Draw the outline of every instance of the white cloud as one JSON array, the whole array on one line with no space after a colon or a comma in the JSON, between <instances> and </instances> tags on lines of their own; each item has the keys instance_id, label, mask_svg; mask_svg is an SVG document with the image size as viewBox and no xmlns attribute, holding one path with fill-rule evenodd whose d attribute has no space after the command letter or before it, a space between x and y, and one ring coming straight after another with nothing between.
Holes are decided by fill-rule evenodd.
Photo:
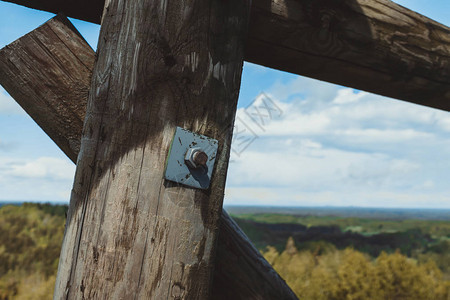
<instances>
[{"instance_id":1,"label":"white cloud","mask_svg":"<svg viewBox=\"0 0 450 300\"><path fill-rule=\"evenodd\" d=\"M314 190L318 191L326 187L334 190L369 189L379 187L394 189L400 187L406 186L410 188L414 183L410 176L416 172L420 172L421 166L415 162L404 159L390 157L386 154L354 152L330 148L322 148L320 144L307 140L294 140L288 148L284 146L270 148L262 146L268 140L260 140L258 145L246 151L230 165L230 175L228 179L229 186L283 186L287 188L298 187L310 191Z\"/></svg>"},{"instance_id":2,"label":"white cloud","mask_svg":"<svg viewBox=\"0 0 450 300\"><path fill-rule=\"evenodd\" d=\"M245 62L245 70L246 72L263 74L268 72L268 68L265 67L260 65L247 62Z\"/></svg>"},{"instance_id":3,"label":"white cloud","mask_svg":"<svg viewBox=\"0 0 450 300\"><path fill-rule=\"evenodd\" d=\"M441 118L438 122L440 127L445 131L450 132L450 116L447 115L447 116Z\"/></svg>"},{"instance_id":4,"label":"white cloud","mask_svg":"<svg viewBox=\"0 0 450 300\"><path fill-rule=\"evenodd\" d=\"M332 85L300 77L283 84L278 82L266 93L282 112L274 118L256 101L260 114L266 116L263 123L249 116L249 108L240 108L237 113L237 120L253 130L245 133L248 137L255 137L245 150L238 155L232 151L232 160L227 181L227 204L316 205L348 205L401 207L450 206L450 153L450 141L447 133L450 129L450 114L446 112ZM232 149L238 147L233 143Z\"/></svg>"},{"instance_id":5,"label":"white cloud","mask_svg":"<svg viewBox=\"0 0 450 300\"><path fill-rule=\"evenodd\" d=\"M57 158L47 157L42 157L35 160L29 161L10 162L7 169L5 173L7 175L24 178L47 178L55 180L62 180L73 179L75 168L74 164L66 160Z\"/></svg>"},{"instance_id":6,"label":"white cloud","mask_svg":"<svg viewBox=\"0 0 450 300\"><path fill-rule=\"evenodd\" d=\"M273 136L309 136L333 138L344 140L348 143L388 143L420 139L424 141L434 137L438 128L436 124L442 129L450 125L446 118L450 118L447 112L443 112L362 92L357 92L347 88L335 88L331 101L320 99L321 93L315 94L310 90L310 97L299 101L285 102L276 98L277 92L269 94L275 106L282 110L282 115L275 117L271 117L269 112L260 106L258 112L264 122L259 122L257 115L249 113L251 108L240 108L237 112L237 123L242 122L252 129L257 135L266 137ZM316 102L327 103L327 105L316 107ZM257 100L253 106L258 106ZM289 94L284 97L290 98Z\"/></svg>"},{"instance_id":7,"label":"white cloud","mask_svg":"<svg viewBox=\"0 0 450 300\"><path fill-rule=\"evenodd\" d=\"M75 167L68 159L63 159L51 157L42 157L32 160L26 160L18 158L14 158L0 157L0 200L19 201L68 201L73 183L73 179Z\"/></svg>"},{"instance_id":8,"label":"white cloud","mask_svg":"<svg viewBox=\"0 0 450 300\"><path fill-rule=\"evenodd\" d=\"M434 180L427 180L423 183L423 187L426 188L430 188L430 189L434 187L435 185L433 181Z\"/></svg>"},{"instance_id":9,"label":"white cloud","mask_svg":"<svg viewBox=\"0 0 450 300\"><path fill-rule=\"evenodd\" d=\"M367 93L361 92L355 92L354 90L350 89L342 89L338 90L337 96L334 98L333 103L340 104L346 104L355 102L359 100L366 95L367 95Z\"/></svg>"},{"instance_id":10,"label":"white cloud","mask_svg":"<svg viewBox=\"0 0 450 300\"><path fill-rule=\"evenodd\" d=\"M225 189L225 205L257 205L280 206L347 206L393 208L431 208L450 209L450 198L447 194L431 193L397 192L376 191L364 192L349 192L341 193L324 189L323 191L317 192L306 192L297 188L287 189L283 187L282 188L246 187L233 187Z\"/></svg>"},{"instance_id":11,"label":"white cloud","mask_svg":"<svg viewBox=\"0 0 450 300\"><path fill-rule=\"evenodd\" d=\"M298 104L302 105L306 102L308 107L319 107L332 101L336 94L336 90L339 89L339 86L308 78L299 76L288 82L276 82L271 88L267 90L271 95L277 99L289 100L290 101L301 102Z\"/></svg>"},{"instance_id":12,"label":"white cloud","mask_svg":"<svg viewBox=\"0 0 450 300\"><path fill-rule=\"evenodd\" d=\"M0 140L0 150L5 151L10 151L14 149L17 145L15 143L11 142L6 142L1 139Z\"/></svg>"},{"instance_id":13,"label":"white cloud","mask_svg":"<svg viewBox=\"0 0 450 300\"><path fill-rule=\"evenodd\" d=\"M0 85L0 114L25 114L25 112L15 101Z\"/></svg>"},{"instance_id":14,"label":"white cloud","mask_svg":"<svg viewBox=\"0 0 450 300\"><path fill-rule=\"evenodd\" d=\"M423 132L412 129L380 129L372 128L366 129L357 128L351 129L337 130L333 133L343 138L347 138L353 140L358 139L358 144L362 140L368 143L385 142L393 142L398 143L404 141L418 139L426 139L431 138L435 135L430 132Z\"/></svg>"}]
</instances>

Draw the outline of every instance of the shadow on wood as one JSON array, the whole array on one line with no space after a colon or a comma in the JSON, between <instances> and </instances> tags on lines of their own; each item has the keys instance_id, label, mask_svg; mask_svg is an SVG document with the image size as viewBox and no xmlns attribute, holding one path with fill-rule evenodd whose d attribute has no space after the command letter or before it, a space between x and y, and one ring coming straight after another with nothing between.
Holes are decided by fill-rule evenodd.
<instances>
[{"instance_id":1,"label":"shadow on wood","mask_svg":"<svg viewBox=\"0 0 450 300\"><path fill-rule=\"evenodd\" d=\"M82 121L86 108L86 99L90 76L95 56L93 52L65 18L58 16L26 36L22 38L0 51L0 81L21 105L52 138L59 146L68 145L69 149L66 153L74 162L79 150L82 127L81 121L72 121L67 117L67 112L76 107L74 114ZM229 299L230 294L235 299L297 299L293 293L253 246L247 238L224 212L221 219L218 248L212 293L212 299ZM77 89L70 88L70 80L64 80L53 83L54 78L61 76L61 72L65 72L65 78L77 75L80 85ZM64 65L80 64L81 60L86 68L77 65L75 74L71 74ZM99 256L99 250L92 249L94 257ZM27 60L39 54L39 59ZM61 33L57 38L55 32ZM54 39L62 42L56 44ZM28 63L21 63L24 59ZM64 126L59 125L68 123Z\"/></svg>"},{"instance_id":2,"label":"shadow on wood","mask_svg":"<svg viewBox=\"0 0 450 300\"><path fill-rule=\"evenodd\" d=\"M223 133L223 129L233 124L240 84L249 11L250 7L246 1L203 0L191 2L139 0L131 1L112 0L105 3L96 61L93 71L81 142L56 281L54 298L61 298L161 299L169 297L181 299L207 299L210 295L219 222L222 206L231 139L231 131ZM200 190L174 184L164 179L165 164L176 126L214 138L219 142L215 166L209 190Z\"/></svg>"}]
</instances>

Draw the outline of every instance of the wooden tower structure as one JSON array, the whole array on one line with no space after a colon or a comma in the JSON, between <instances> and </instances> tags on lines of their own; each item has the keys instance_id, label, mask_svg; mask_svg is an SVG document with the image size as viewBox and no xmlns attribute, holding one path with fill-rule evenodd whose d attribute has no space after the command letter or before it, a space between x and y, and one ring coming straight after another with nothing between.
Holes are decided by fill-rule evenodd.
<instances>
[{"instance_id":1,"label":"wooden tower structure","mask_svg":"<svg viewBox=\"0 0 450 300\"><path fill-rule=\"evenodd\" d=\"M66 0L6 0L14 3L59 14L40 27L0 50L0 83L77 166L61 254L54 299L297 299L294 294L222 208L231 139L244 60L265 66L443 110L450 111L450 29L445 26L387 0L201 0L179 1L157 0ZM165 167L176 126L218 140L218 150L210 184L207 189L198 189L174 183L164 178ZM101 24L97 54L93 51L65 16Z\"/></svg>"}]
</instances>

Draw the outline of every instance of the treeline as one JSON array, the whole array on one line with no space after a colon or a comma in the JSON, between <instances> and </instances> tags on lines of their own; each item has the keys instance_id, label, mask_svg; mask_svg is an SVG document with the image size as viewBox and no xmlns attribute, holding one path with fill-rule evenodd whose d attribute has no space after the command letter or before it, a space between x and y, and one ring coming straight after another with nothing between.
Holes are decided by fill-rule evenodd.
<instances>
[{"instance_id":1,"label":"treeline","mask_svg":"<svg viewBox=\"0 0 450 300\"><path fill-rule=\"evenodd\" d=\"M347 217L339 215L317 215L309 214L299 215L285 214L263 213L261 214L246 214L232 215L234 219L235 217L259 223L272 224L293 224L302 225L306 227L334 226L339 228L345 232L349 231L359 233L365 235L371 235L381 233L403 232L409 230L415 230L419 229L422 233L434 236L445 236L450 239L450 221L449 217L440 220L436 219L416 219L399 216L399 219L385 218L377 214L378 218L358 217Z\"/></svg>"},{"instance_id":2,"label":"treeline","mask_svg":"<svg viewBox=\"0 0 450 300\"><path fill-rule=\"evenodd\" d=\"M266 258L289 284L301 299L327 299L331 300L350 299L390 299L394 300L450 299L450 242L448 229L450 222L428 223L424 220L416 229L411 222L398 223L375 223L380 221L360 219L339 219L327 217L307 217L310 223L300 224L297 219L288 220L280 215L266 215L272 222L256 222L252 220L236 219L243 230L263 253ZM23 299L52 299L60 249L64 231L65 215L68 206L26 203L20 206L7 205L0 207L0 300ZM405 230L393 232L393 227ZM380 232L372 232L375 227ZM282 222L276 225L274 220Z\"/></svg>"},{"instance_id":3,"label":"treeline","mask_svg":"<svg viewBox=\"0 0 450 300\"><path fill-rule=\"evenodd\" d=\"M53 292L56 273L64 229L66 206L58 205L25 203L21 206L7 205L0 207L0 300L9 299L51 299Z\"/></svg>"},{"instance_id":4,"label":"treeline","mask_svg":"<svg viewBox=\"0 0 450 300\"><path fill-rule=\"evenodd\" d=\"M279 215L266 215L251 215L248 219L244 219L240 216L235 220L256 246L259 250L264 250L267 245L274 246L279 252L283 251L287 239L292 236L298 246L299 250L315 251L316 248L322 251L330 249L345 249L349 247L369 255L374 258L378 257L382 252L391 253L398 251L409 258L413 258L423 263L429 260L433 260L448 279L450 279L450 222L443 221L405 220L396 222L391 221L384 223L380 220L325 217L313 217L309 216L305 218ZM283 223L273 223L275 219ZM412 227L417 221L417 227ZM378 231L374 231L375 224ZM305 220L304 224L298 223ZM254 221L257 218L259 222Z\"/></svg>"},{"instance_id":5,"label":"treeline","mask_svg":"<svg viewBox=\"0 0 450 300\"><path fill-rule=\"evenodd\" d=\"M364 300L368 299L375 300L426 300L430 299L439 300L450 300L450 281L444 279L442 273L432 260L425 263L420 263L397 252L390 254L383 252L375 259L366 254L350 248L340 250L329 248L325 251L321 251L320 246L314 251L307 250L299 251L295 245L293 239L289 237L285 250L280 253L276 248L269 246L263 253L264 257L270 262L275 269L286 281L300 299L311 300L339 300L350 299L355 300L359 299Z\"/></svg>"}]
</instances>

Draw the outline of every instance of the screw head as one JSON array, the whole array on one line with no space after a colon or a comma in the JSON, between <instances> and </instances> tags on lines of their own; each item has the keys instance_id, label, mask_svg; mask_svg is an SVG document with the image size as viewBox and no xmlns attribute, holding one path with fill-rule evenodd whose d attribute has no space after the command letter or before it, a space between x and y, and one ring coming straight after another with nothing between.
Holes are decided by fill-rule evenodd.
<instances>
[{"instance_id":1,"label":"screw head","mask_svg":"<svg viewBox=\"0 0 450 300\"><path fill-rule=\"evenodd\" d=\"M206 164L208 160L208 156L207 155L204 151L199 148L190 148L187 152L185 157L185 161L188 166L192 168L206 167Z\"/></svg>"},{"instance_id":2,"label":"screw head","mask_svg":"<svg viewBox=\"0 0 450 300\"><path fill-rule=\"evenodd\" d=\"M204 152L200 150L199 151L195 151L193 154L193 160L196 165L205 166L207 166L206 165L208 158L207 154Z\"/></svg>"}]
</instances>

